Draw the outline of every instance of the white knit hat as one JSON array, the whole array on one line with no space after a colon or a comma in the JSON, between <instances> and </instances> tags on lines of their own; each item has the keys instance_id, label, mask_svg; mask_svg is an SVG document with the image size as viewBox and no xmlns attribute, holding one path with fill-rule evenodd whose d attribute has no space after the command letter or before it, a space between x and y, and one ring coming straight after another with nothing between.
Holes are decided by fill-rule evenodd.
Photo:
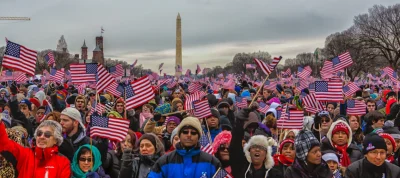
<instances>
[{"instance_id":1,"label":"white knit hat","mask_svg":"<svg viewBox=\"0 0 400 178\"><path fill-rule=\"evenodd\" d=\"M85 129L85 126L83 124L80 112L75 108L69 107L67 108L66 108L60 113L63 115L65 115L69 117L74 120L78 121L80 125L83 128L81 129Z\"/></svg>"}]
</instances>

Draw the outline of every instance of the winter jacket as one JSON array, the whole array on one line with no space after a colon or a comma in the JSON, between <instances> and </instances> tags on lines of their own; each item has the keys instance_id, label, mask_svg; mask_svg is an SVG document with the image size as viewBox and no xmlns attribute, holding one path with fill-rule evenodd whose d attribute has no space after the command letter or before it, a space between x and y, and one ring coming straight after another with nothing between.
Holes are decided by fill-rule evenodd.
<instances>
[{"instance_id":1,"label":"winter jacket","mask_svg":"<svg viewBox=\"0 0 400 178\"><path fill-rule=\"evenodd\" d=\"M177 149L163 156L156 162L151 171L148 177L151 178L178 178L207 177L211 178L221 166L221 164L217 158L200 150L200 144L197 144L197 146L188 150L184 149L179 143L176 145Z\"/></svg>"},{"instance_id":2,"label":"winter jacket","mask_svg":"<svg viewBox=\"0 0 400 178\"><path fill-rule=\"evenodd\" d=\"M34 129L32 124L20 110L18 106L18 102L16 96L12 96L9 102L9 104L11 112L10 114L13 119L11 120L12 126L20 125L24 127L27 131L29 136L32 137L33 137Z\"/></svg>"},{"instance_id":3,"label":"winter jacket","mask_svg":"<svg viewBox=\"0 0 400 178\"><path fill-rule=\"evenodd\" d=\"M334 124L343 123L348 127L349 133L347 144L347 146L348 146L346 151L350 159L351 164L352 163L359 160L363 158L364 156L360 150L356 145L352 143L352 133L351 129L349 125L343 121L335 121L337 122L333 123L328 131L327 136L326 138L322 140L321 145L321 151L333 150L334 152L338 153L338 151L333 147L332 138L333 137L332 133L333 129L336 125Z\"/></svg>"},{"instance_id":4,"label":"winter jacket","mask_svg":"<svg viewBox=\"0 0 400 178\"><path fill-rule=\"evenodd\" d=\"M357 161L353 163L346 169L344 178L373 178L377 177L381 178L382 176L383 175L375 176L373 175L375 170L373 170L366 168L367 160L365 157L364 159ZM386 178L400 178L400 168L397 166L393 164L386 162L384 162L385 170L386 170L385 177Z\"/></svg>"},{"instance_id":5,"label":"winter jacket","mask_svg":"<svg viewBox=\"0 0 400 178\"><path fill-rule=\"evenodd\" d=\"M109 152L108 150L107 156L105 162L102 163L102 167L104 168L106 173L112 178L118 178L120 171L122 160L121 162L122 156L122 155L119 156L114 150L110 150Z\"/></svg>"},{"instance_id":6,"label":"winter jacket","mask_svg":"<svg viewBox=\"0 0 400 178\"><path fill-rule=\"evenodd\" d=\"M70 164L69 160L65 157L58 154L58 146L54 146L50 148L46 148L44 149L36 147L32 149L23 147L17 143L9 139L5 130L4 124L0 123L0 151L7 151L11 153L16 158L17 162L17 170L20 178L37 177L45 177L70 178L71 174Z\"/></svg>"},{"instance_id":7,"label":"winter jacket","mask_svg":"<svg viewBox=\"0 0 400 178\"><path fill-rule=\"evenodd\" d=\"M236 125L234 130L232 130L232 137L229 149L230 161L231 168L233 177L247 178L251 178L255 176L256 171L255 171L253 165L247 160L251 160L251 158L246 158L242 144L242 140L244 137L244 128L243 130L244 123L243 119L236 119ZM265 172L262 177L281 177L283 176L280 171L273 168L274 162L271 156L267 160L262 168Z\"/></svg>"},{"instance_id":8,"label":"winter jacket","mask_svg":"<svg viewBox=\"0 0 400 178\"><path fill-rule=\"evenodd\" d=\"M221 132L222 132L222 129L220 128L216 129L212 129L210 128L210 132L209 132L210 136L212 142L214 142L215 137ZM208 136L208 132L209 130L208 130L206 126L203 126L203 131L206 136Z\"/></svg>"},{"instance_id":9,"label":"winter jacket","mask_svg":"<svg viewBox=\"0 0 400 178\"><path fill-rule=\"evenodd\" d=\"M110 178L110 176L106 174L101 166L102 165L101 158L99 150L94 146L88 145L90 144L86 144L82 146L75 152L73 160L71 164L71 167L73 175L72 177L75 178ZM83 148L89 149L91 150L92 158L92 171L94 172L83 172L79 166L79 159L78 155L80 151Z\"/></svg>"},{"instance_id":10,"label":"winter jacket","mask_svg":"<svg viewBox=\"0 0 400 178\"><path fill-rule=\"evenodd\" d=\"M306 167L305 163L301 163L302 161L297 158L296 158L292 166L288 167L286 170L284 178L331 178L334 176L333 175L327 164L322 160L321 159L321 164L317 165L312 172L309 172Z\"/></svg>"}]
</instances>

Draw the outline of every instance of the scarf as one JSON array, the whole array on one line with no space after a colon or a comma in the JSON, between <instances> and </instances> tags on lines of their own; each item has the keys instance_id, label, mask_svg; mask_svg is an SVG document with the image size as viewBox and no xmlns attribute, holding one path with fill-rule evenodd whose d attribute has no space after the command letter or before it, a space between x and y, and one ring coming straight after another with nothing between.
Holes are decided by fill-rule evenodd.
<instances>
[{"instance_id":1,"label":"scarf","mask_svg":"<svg viewBox=\"0 0 400 178\"><path fill-rule=\"evenodd\" d=\"M294 161L294 160L291 159L281 154L277 155L273 155L275 156L273 157L275 162L275 166L276 165L282 164L288 167L292 165Z\"/></svg>"},{"instance_id":2,"label":"scarf","mask_svg":"<svg viewBox=\"0 0 400 178\"><path fill-rule=\"evenodd\" d=\"M338 153L340 156L340 164L345 167L348 167L351 163L350 159L347 153L347 148L348 148L347 144L343 145L344 146L339 146L335 144L333 144L334 148L338 151Z\"/></svg>"},{"instance_id":3,"label":"scarf","mask_svg":"<svg viewBox=\"0 0 400 178\"><path fill-rule=\"evenodd\" d=\"M386 161L390 163L394 163L395 159L393 155L389 155L386 160Z\"/></svg>"}]
</instances>

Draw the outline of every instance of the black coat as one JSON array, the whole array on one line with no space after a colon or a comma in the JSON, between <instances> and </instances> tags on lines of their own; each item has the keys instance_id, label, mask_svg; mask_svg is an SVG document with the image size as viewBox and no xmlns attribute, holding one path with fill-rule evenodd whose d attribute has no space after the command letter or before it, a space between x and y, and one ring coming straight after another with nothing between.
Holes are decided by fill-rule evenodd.
<instances>
[{"instance_id":1,"label":"black coat","mask_svg":"<svg viewBox=\"0 0 400 178\"><path fill-rule=\"evenodd\" d=\"M365 157L364 159L357 161L353 163L346 169L344 178L380 178L383 176L381 175L374 175L374 170L370 170L367 168L366 167L366 163L367 161ZM384 165L386 169L385 178L400 178L400 168L397 166L393 164L386 162L384 162Z\"/></svg>"},{"instance_id":2,"label":"black coat","mask_svg":"<svg viewBox=\"0 0 400 178\"><path fill-rule=\"evenodd\" d=\"M317 167L316 166L312 172L308 171L304 163L300 163L302 162L300 160L296 158L292 166L291 166L287 168L285 173L284 178L331 178L334 176L333 175L327 164L322 160L321 165L320 163Z\"/></svg>"},{"instance_id":3,"label":"black coat","mask_svg":"<svg viewBox=\"0 0 400 178\"><path fill-rule=\"evenodd\" d=\"M117 155L117 154L114 150L110 150L109 152L108 150L107 156L105 162L102 163L102 167L103 167L107 175L108 175L112 178L118 178L120 171L122 160L121 162L122 157L122 153L121 155Z\"/></svg>"},{"instance_id":4,"label":"black coat","mask_svg":"<svg viewBox=\"0 0 400 178\"><path fill-rule=\"evenodd\" d=\"M351 163L355 162L363 158L364 156L360 150L356 145L352 143L352 144L349 145L346 151L350 159ZM327 152L325 151L331 150L335 152L337 152L337 151L330 143L328 138L326 138L322 140L321 149L322 152Z\"/></svg>"}]
</instances>

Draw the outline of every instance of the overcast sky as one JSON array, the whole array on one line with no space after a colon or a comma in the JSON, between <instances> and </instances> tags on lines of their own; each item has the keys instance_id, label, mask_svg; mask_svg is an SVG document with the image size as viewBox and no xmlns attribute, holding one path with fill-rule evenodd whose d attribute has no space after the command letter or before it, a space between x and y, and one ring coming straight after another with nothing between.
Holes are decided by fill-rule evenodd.
<instances>
[{"instance_id":1,"label":"overcast sky","mask_svg":"<svg viewBox=\"0 0 400 178\"><path fill-rule=\"evenodd\" d=\"M85 38L90 58L95 47L95 36L100 35L100 27L104 28L104 42L105 58L124 60L131 64L136 58L146 68L156 70L159 63L164 62L164 71L170 73L174 72L175 54L175 37L176 17L179 11L182 21L183 69L195 69L196 64L200 64L201 68L219 65L223 66L232 60L234 54L242 52L267 51L273 56L281 55L285 58L293 57L302 52L312 52L318 47L323 47L325 39L330 34L347 29L353 24L353 16L367 12L369 8L378 3L386 6L398 3L399 0L292 0L195 0L149 0L145 1L119 0L0 0L0 16L23 16L30 17L32 21L22 22L0 21L0 39L6 37L10 40L24 45L35 50L56 49L57 42L61 35L65 36L70 54L79 53ZM0 40L0 46L4 46L6 41Z\"/></svg>"}]
</instances>

